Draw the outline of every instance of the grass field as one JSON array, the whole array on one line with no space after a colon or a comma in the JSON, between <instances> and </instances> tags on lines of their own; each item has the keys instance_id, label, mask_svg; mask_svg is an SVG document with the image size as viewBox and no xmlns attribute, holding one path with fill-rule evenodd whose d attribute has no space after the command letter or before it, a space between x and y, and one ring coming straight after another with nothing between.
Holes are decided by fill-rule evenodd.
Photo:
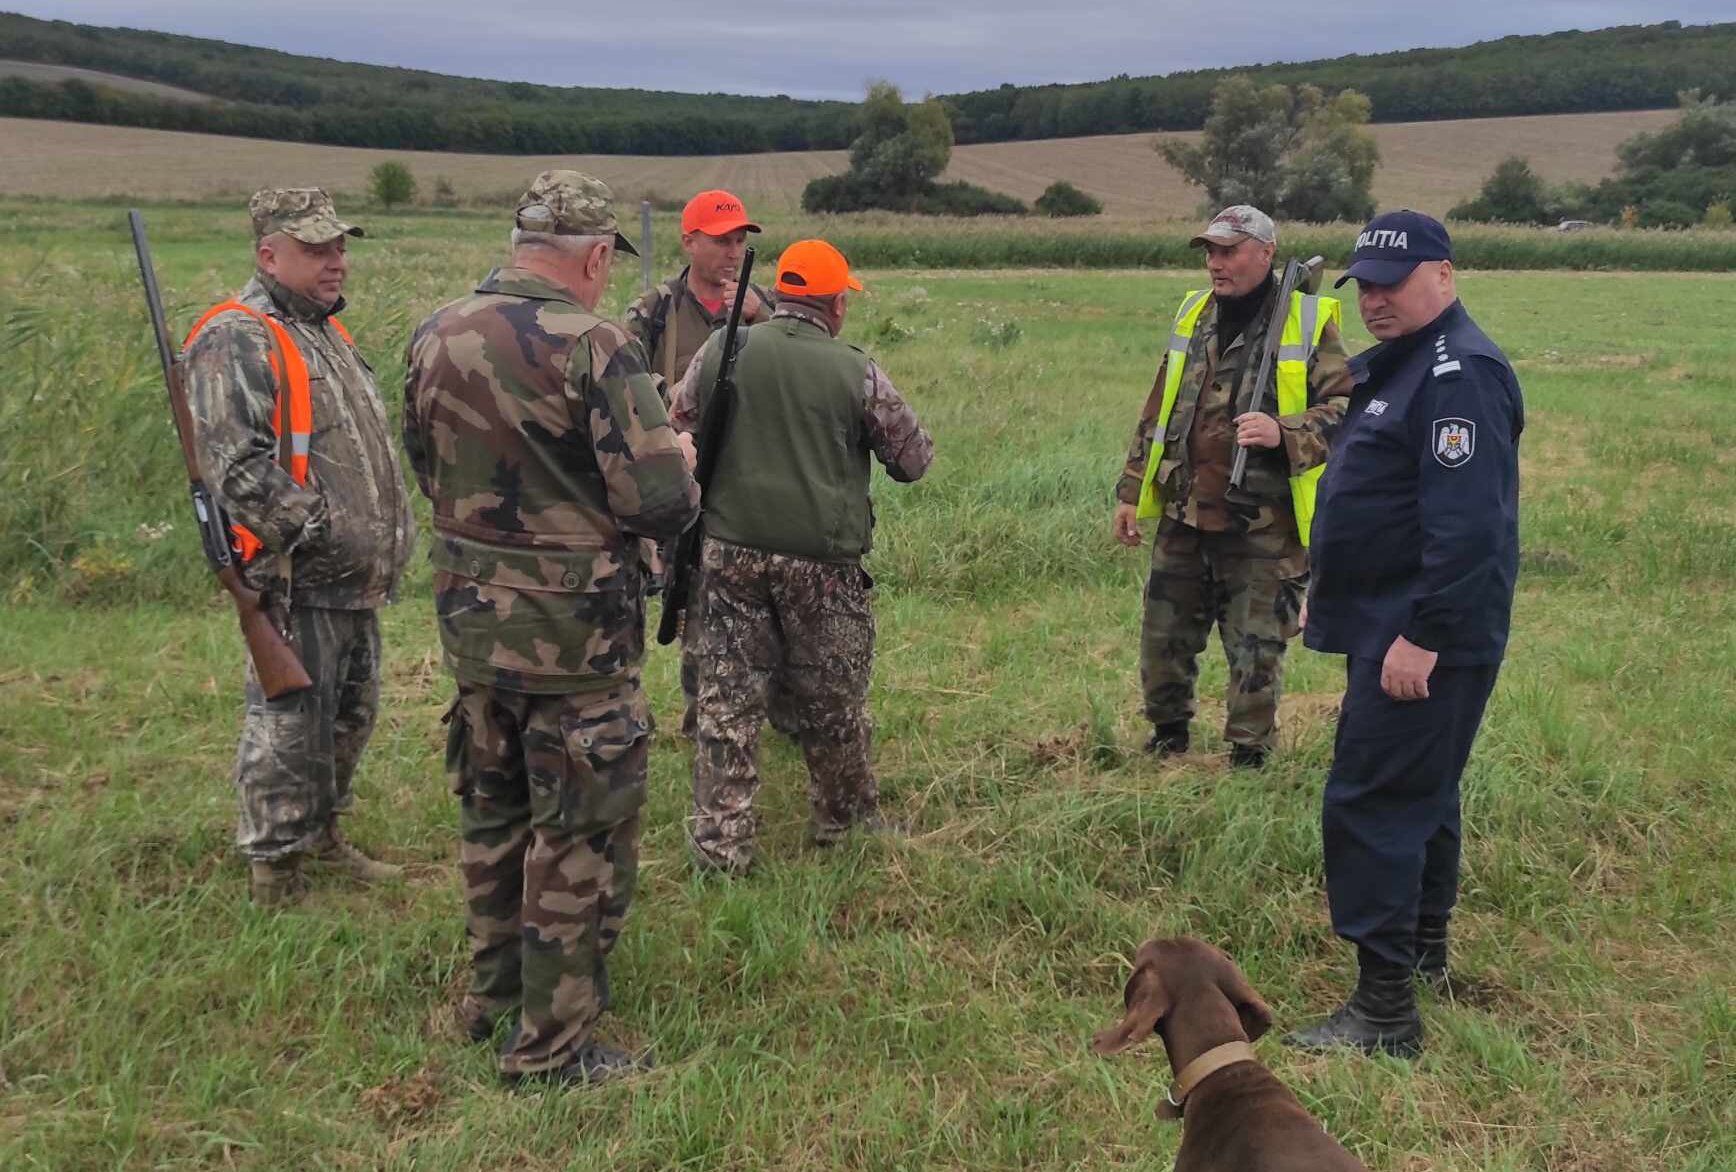
<instances>
[{"instance_id":1,"label":"grass field","mask_svg":"<svg viewBox=\"0 0 1736 1172\"><path fill-rule=\"evenodd\" d=\"M446 176L463 199L478 200L517 193L536 171L553 166L577 167L606 179L620 195L682 200L697 190L721 186L738 192L756 212L794 211L807 180L845 168L845 151L682 158L601 156L498 156L398 152L252 140L164 131L0 118L0 195L202 199L248 193L260 186L320 184L337 191L363 192L368 170L386 158L406 162L429 194L437 177ZM1378 125L1372 129L1383 156L1374 191L1381 206L1410 206L1439 215L1474 194L1498 162L1509 155L1522 154L1550 181L1596 181L1613 171L1616 145L1640 130L1657 130L1677 117L1673 110ZM1109 216L1145 218L1193 217L1201 196L1152 150L1153 134L1138 134L956 147L947 178L968 180L1031 201L1054 179L1065 178L1101 199Z\"/></svg>"},{"instance_id":2,"label":"grass field","mask_svg":"<svg viewBox=\"0 0 1736 1172\"><path fill-rule=\"evenodd\" d=\"M8 597L0 644L0 1166L11 1168L413 1169L1167 1169L1179 1134L1152 1116L1168 1074L1157 1047L1108 1062L1086 1052L1090 1032L1114 1018L1130 951L1150 933L1197 933L1234 953L1287 1029L1330 1007L1352 970L1324 915L1317 816L1341 665L1297 648L1289 669L1283 753L1263 775L1229 774L1215 732L1224 665L1206 656L1199 752L1163 767L1138 755L1135 646L1142 559L1108 541L1108 488L1187 272L871 272L846 333L879 357L936 432L937 464L918 486L879 485L879 653L873 698L882 792L915 832L819 855L802 847L802 766L788 745L766 745L765 868L739 884L696 881L682 854L687 747L658 735L641 894L619 951L609 1038L657 1048L661 1070L635 1083L587 1092L509 1093L495 1082L490 1056L440 1026L465 977L452 802L440 772L438 718L450 689L438 663L423 564L386 618L385 713L359 780L355 838L410 868L409 882L372 892L326 884L301 908L273 916L251 908L232 847L228 780L241 683L231 618L201 574L128 256L105 208L66 208L60 231L36 210L33 229L0 233L0 583ZM1259 1049L1317 1115L1372 1167L1400 1172L1722 1172L1736 1166L1732 918L1736 916L1736 595L1736 425L1727 275L1465 274L1465 301L1517 362L1530 410L1523 450L1523 566L1511 654L1466 779L1467 857L1458 957L1487 993L1473 1004L1424 1004L1432 1046L1417 1064ZM403 339L427 309L466 290L498 257L499 226L413 216L386 218L359 258L347 316L396 411ZM159 267L178 324L245 278L247 258L233 214L184 209L154 217ZM676 713L673 657L654 653L646 677L664 729ZM70 532L64 551L30 535Z\"/></svg>"}]
</instances>

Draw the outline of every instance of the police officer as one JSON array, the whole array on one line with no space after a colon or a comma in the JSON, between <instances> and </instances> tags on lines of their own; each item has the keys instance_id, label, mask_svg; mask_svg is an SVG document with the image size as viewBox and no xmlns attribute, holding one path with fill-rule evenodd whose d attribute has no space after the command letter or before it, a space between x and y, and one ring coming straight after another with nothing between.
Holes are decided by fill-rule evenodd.
<instances>
[{"instance_id":1,"label":"police officer","mask_svg":"<svg viewBox=\"0 0 1736 1172\"><path fill-rule=\"evenodd\" d=\"M860 564L872 544L873 515L869 492L872 455L899 483L919 480L931 462L934 445L916 415L876 362L839 338L851 292L861 289L841 252L821 239L790 244L776 262L778 308L770 319L747 330L735 366L737 396L705 500L696 651L699 669L691 842L699 868L739 875L753 864L758 739L772 680L785 682L810 778L813 841L833 844L853 825L879 827L878 794L870 759L870 724L866 705L874 646L869 577ZM691 432L704 416L723 348L715 341L702 349L673 397L671 418L677 429Z\"/></svg>"},{"instance_id":2,"label":"police officer","mask_svg":"<svg viewBox=\"0 0 1736 1172\"><path fill-rule=\"evenodd\" d=\"M639 345L622 327L596 314L618 250L627 252L605 184L577 171L540 173L518 202L510 263L490 273L472 294L437 310L415 330L407 358L404 443L435 523L434 601L446 664L457 679L457 696L448 714L447 765L460 806L461 857L474 976L458 1017L473 1039L486 1041L503 1015L517 1019L499 1059L504 1078L591 1082L632 1071L643 1063L592 1036L609 999L606 959L622 929L635 887L641 807L645 798L651 719L640 684L644 591L636 538L672 539L698 514L699 492L689 472L691 445L673 432Z\"/></svg>"},{"instance_id":3,"label":"police officer","mask_svg":"<svg viewBox=\"0 0 1736 1172\"><path fill-rule=\"evenodd\" d=\"M1333 929L1358 947L1359 979L1349 999L1324 1022L1290 1036L1290 1043L1309 1050L1342 1045L1411 1056L1421 1048L1422 1026L1414 997L1413 972L1447 994L1447 921L1456 898L1460 850L1460 779L1506 647L1518 561L1517 444L1524 423L1521 391L1510 363L1457 301L1450 238L1441 223L1408 209L1377 216L1359 236L1352 264L1337 284L1357 280L1359 312L1378 344L1351 361L1356 387L1324 480L1313 530L1313 579L1304 621L1307 647L1347 656L1347 682L1324 799L1322 840Z\"/></svg>"},{"instance_id":4,"label":"police officer","mask_svg":"<svg viewBox=\"0 0 1736 1172\"><path fill-rule=\"evenodd\" d=\"M1229 665L1225 729L1232 765L1258 768L1276 743L1278 702L1287 641L1296 634L1307 569L1308 521L1329 442L1343 414L1349 389L1348 360L1338 331L1339 302L1297 291L1276 314L1275 225L1259 208L1239 204L1222 210L1192 242L1203 250L1211 288L1184 296L1116 488L1113 536L1130 547L1141 543L1139 520L1157 520L1141 630L1140 663L1145 715L1154 727L1145 750L1163 756L1188 750L1198 657L1217 625ZM1273 326L1281 330L1275 370L1276 413L1252 410L1254 369ZM1241 491L1229 484L1236 449L1249 453Z\"/></svg>"},{"instance_id":5,"label":"police officer","mask_svg":"<svg viewBox=\"0 0 1736 1172\"><path fill-rule=\"evenodd\" d=\"M352 781L377 715L380 681L379 608L391 601L413 545L414 526L382 402L369 367L339 321L349 266L346 242L363 231L339 219L327 193L315 187L257 191L249 202L256 272L237 296L210 309L194 328L185 349L186 383L209 481L236 524L244 577L287 605L286 624L315 686L303 693L268 701L249 662L245 687L246 705L234 776L239 801L238 846L249 861L252 898L265 907L295 902L305 890L304 868L328 868L365 882L395 878L402 869L367 857L343 836L338 820L353 804Z\"/></svg>"}]
</instances>

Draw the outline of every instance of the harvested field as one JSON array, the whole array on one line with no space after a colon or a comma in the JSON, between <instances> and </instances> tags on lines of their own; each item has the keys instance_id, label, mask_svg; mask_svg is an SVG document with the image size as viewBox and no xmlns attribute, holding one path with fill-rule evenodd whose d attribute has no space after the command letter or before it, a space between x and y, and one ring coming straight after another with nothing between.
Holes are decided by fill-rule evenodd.
<instances>
[{"instance_id":1,"label":"harvested field","mask_svg":"<svg viewBox=\"0 0 1736 1172\"><path fill-rule=\"evenodd\" d=\"M549 166L571 166L597 173L624 195L677 198L706 187L725 185L766 210L793 210L808 179L845 167L843 151L773 153L714 157L565 156L493 156L348 148L44 121L0 118L0 194L40 196L64 195L196 199L237 195L266 184L318 183L339 191L361 191L368 170L384 159L400 159L418 176L425 194L441 175L468 201L518 190L529 175ZM1553 181L1598 179L1613 170L1616 145L1638 131L1659 129L1675 118L1672 110L1380 125L1374 129L1384 160L1374 188L1382 206L1407 205L1438 214L1475 193L1484 177L1507 155L1526 154L1540 174ZM1108 215L1120 217L1191 216L1200 197L1152 150L1153 133L956 147L949 175L1031 200L1056 178L1066 178L1103 200Z\"/></svg>"}]
</instances>

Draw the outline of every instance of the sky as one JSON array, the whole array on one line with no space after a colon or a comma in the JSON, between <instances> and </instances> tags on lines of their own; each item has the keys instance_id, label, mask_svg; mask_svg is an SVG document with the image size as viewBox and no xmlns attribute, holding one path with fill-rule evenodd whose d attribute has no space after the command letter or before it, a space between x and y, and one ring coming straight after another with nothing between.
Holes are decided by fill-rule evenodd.
<instances>
[{"instance_id":1,"label":"sky","mask_svg":"<svg viewBox=\"0 0 1736 1172\"><path fill-rule=\"evenodd\" d=\"M1504 36L1676 20L1689 25L1736 19L1733 0L1468 0L1428 3L1244 0L1225 10L1213 4L1131 0L663 0L647 5L589 0L375 0L296 0L260 3L234 0L0 0L0 9L49 18L188 34L336 59L417 68L448 74L559 85L617 87L858 100L871 80L890 79L910 97L1019 84L1084 81L1422 47L1448 47Z\"/></svg>"}]
</instances>

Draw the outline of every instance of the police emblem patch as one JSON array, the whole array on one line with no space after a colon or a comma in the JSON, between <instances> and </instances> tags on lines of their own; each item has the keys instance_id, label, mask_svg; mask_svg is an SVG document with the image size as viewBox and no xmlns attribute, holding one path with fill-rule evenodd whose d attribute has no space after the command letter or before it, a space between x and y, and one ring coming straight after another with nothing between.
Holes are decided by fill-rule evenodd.
<instances>
[{"instance_id":1,"label":"police emblem patch","mask_svg":"<svg viewBox=\"0 0 1736 1172\"><path fill-rule=\"evenodd\" d=\"M1462 418L1450 417L1433 421L1433 454L1438 463L1446 467L1456 467L1465 464L1474 455L1475 422Z\"/></svg>"}]
</instances>

